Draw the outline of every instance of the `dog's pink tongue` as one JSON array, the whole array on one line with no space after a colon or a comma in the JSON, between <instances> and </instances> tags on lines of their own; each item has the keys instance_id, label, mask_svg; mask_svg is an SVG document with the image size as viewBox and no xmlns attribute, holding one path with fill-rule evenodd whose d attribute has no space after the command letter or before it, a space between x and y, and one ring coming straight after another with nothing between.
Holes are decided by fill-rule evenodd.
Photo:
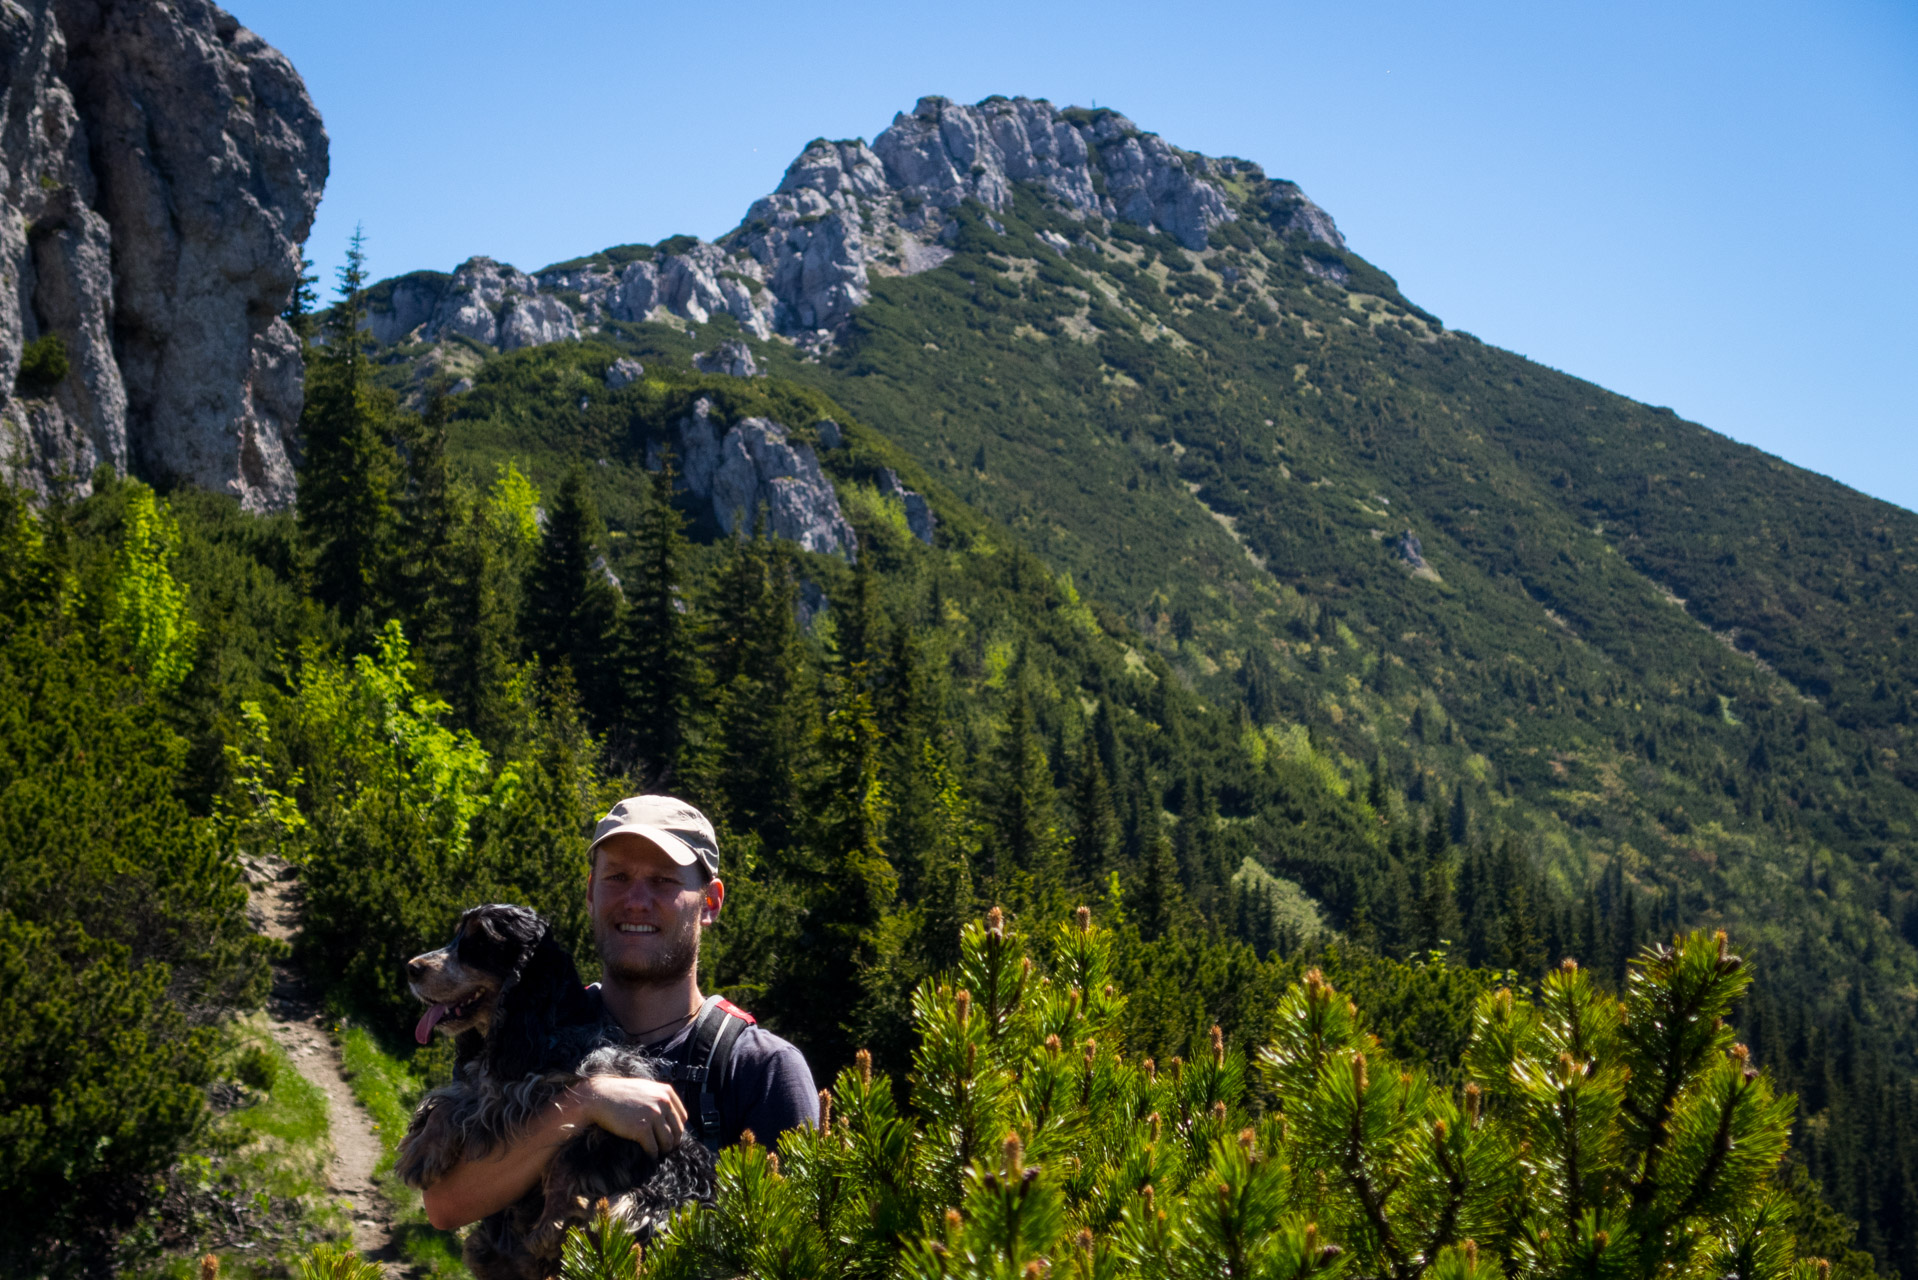
<instances>
[{"instance_id":1,"label":"dog's pink tongue","mask_svg":"<svg viewBox=\"0 0 1918 1280\"><path fill-rule=\"evenodd\" d=\"M422 1017L416 1027L416 1041L421 1045L428 1044L435 1025L444 1017L450 1007L446 1003L433 1004Z\"/></svg>"}]
</instances>

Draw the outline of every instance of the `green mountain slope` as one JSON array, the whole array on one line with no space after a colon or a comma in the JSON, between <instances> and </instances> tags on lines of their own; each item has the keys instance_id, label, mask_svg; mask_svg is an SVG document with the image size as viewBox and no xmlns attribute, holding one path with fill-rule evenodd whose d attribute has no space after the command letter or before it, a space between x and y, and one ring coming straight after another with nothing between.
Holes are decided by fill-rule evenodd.
<instances>
[{"instance_id":1,"label":"green mountain slope","mask_svg":"<svg viewBox=\"0 0 1918 1280\"><path fill-rule=\"evenodd\" d=\"M725 413L766 412L796 427L828 406L859 421L863 447L933 497L953 546L965 545L969 507L1073 581L1117 633L1196 693L1211 714L1239 714L1274 742L1301 726L1381 825L1369 868L1345 866L1349 851L1304 849L1267 802L1238 787L1216 799L1246 857L1305 886L1331 923L1401 954L1443 944L1474 963L1506 963L1510 953L1466 918L1521 865L1537 875L1548 944L1592 956L1680 926L1730 925L1776 977L1747 1020L1759 1054L1806 1095L1799 1148L1884 1261L1909 1268L1918 1163L1910 1081L1918 1029L1918 912L1909 627L1918 598L1918 518L1655 409L1445 329L1368 262L1300 229L1293 189L1244 162L1199 162L1217 177L1231 214L1198 250L1163 232L1067 208L1042 184L1020 183L997 210L961 201L937 269L880 275L828 344L756 338L728 315L601 324L591 344L495 356L469 344L391 348L387 376L413 389L479 364L475 391L454 398L454 449L485 466L515 457L552 484L568 462L607 462L596 484L616 536L637 517L631 479L685 410L603 395L594 380L617 353L676 370L723 339L744 339L770 378ZM1460 919L1425 911L1418 845L1426 811L1456 813L1452 834L1519 861L1459 865ZM686 251L685 238L578 260L616 265ZM1151 786L1174 813L1186 798L1169 759ZM878 460L849 470L827 458L840 483L871 483ZM1067 756L1054 750L1055 784L1070 787Z\"/></svg>"}]
</instances>

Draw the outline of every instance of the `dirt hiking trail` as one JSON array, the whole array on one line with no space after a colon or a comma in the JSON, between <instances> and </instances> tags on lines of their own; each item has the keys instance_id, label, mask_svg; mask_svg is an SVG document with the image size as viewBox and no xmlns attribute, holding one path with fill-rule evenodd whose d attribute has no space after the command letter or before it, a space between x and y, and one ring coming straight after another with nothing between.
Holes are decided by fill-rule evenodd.
<instances>
[{"instance_id":1,"label":"dirt hiking trail","mask_svg":"<svg viewBox=\"0 0 1918 1280\"><path fill-rule=\"evenodd\" d=\"M353 1246L363 1257L386 1265L390 1274L402 1271L393 1233L392 1208L373 1176L383 1151L372 1121L354 1097L344 1073L339 1047L328 1033L320 1004L289 960L275 963L267 1011L272 1033L303 1076L326 1095L332 1149L328 1181L353 1220ZM247 860L250 895L249 911L257 928L268 937L290 942L298 928L298 884L293 869L278 859Z\"/></svg>"}]
</instances>

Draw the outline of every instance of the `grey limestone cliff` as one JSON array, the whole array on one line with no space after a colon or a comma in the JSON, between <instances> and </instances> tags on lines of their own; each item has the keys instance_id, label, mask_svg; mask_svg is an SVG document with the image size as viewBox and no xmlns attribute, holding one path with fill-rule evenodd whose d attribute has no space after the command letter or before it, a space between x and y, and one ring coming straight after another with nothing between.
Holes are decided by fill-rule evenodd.
<instances>
[{"instance_id":1,"label":"grey limestone cliff","mask_svg":"<svg viewBox=\"0 0 1918 1280\"><path fill-rule=\"evenodd\" d=\"M707 505L719 528L728 534L749 532L763 507L769 534L794 542L809 551L855 557L858 541L810 444L792 439L784 426L763 418L747 417L729 427L714 420L712 402L702 397L695 404L693 413L679 424L679 465L686 490Z\"/></svg>"},{"instance_id":2,"label":"grey limestone cliff","mask_svg":"<svg viewBox=\"0 0 1918 1280\"><path fill-rule=\"evenodd\" d=\"M42 490L64 474L85 483L97 465L188 482L235 495L250 510L290 503L303 378L299 343L280 315L298 276L300 255L327 172L327 140L317 112L288 60L207 0L0 0L0 155L5 161L0 206L0 463L11 478ZM57 347L66 354L65 370L44 358ZM23 380L22 358L29 350L39 358Z\"/></svg>"}]
</instances>

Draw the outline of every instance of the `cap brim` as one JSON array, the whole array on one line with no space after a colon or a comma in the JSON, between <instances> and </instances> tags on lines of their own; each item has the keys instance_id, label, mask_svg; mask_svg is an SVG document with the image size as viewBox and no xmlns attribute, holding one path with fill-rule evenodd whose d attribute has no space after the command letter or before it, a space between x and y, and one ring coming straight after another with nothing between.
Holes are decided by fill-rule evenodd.
<instances>
[{"instance_id":1,"label":"cap brim","mask_svg":"<svg viewBox=\"0 0 1918 1280\"><path fill-rule=\"evenodd\" d=\"M635 835L648 840L680 866L689 866L702 863L699 854L692 847L668 830L644 824L627 824L603 833L594 840L588 851L590 857L609 839L622 835Z\"/></svg>"}]
</instances>

